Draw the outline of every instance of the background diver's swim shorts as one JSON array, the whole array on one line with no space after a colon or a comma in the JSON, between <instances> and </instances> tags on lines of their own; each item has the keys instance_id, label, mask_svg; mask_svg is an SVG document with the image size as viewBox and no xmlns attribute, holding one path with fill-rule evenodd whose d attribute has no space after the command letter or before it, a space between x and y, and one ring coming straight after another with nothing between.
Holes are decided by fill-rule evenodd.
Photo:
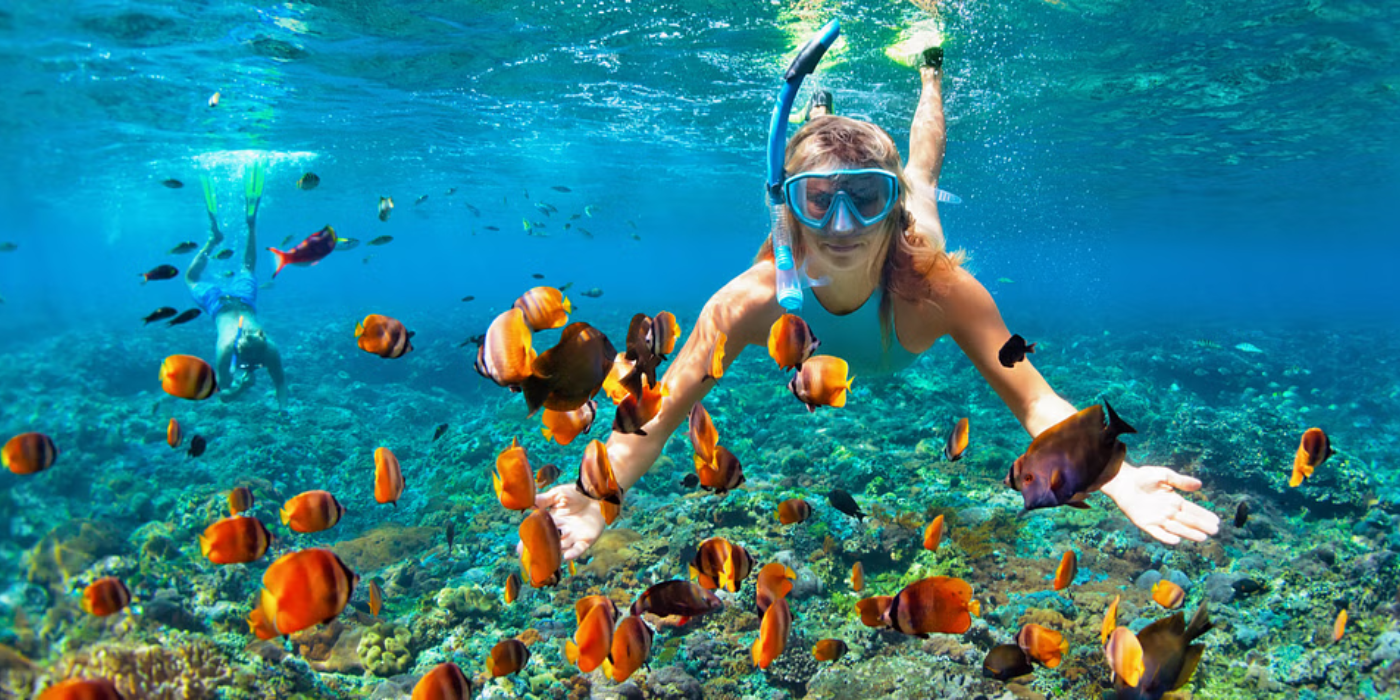
<instances>
[{"instance_id":1,"label":"background diver's swim shorts","mask_svg":"<svg viewBox=\"0 0 1400 700\"><path fill-rule=\"evenodd\" d=\"M241 270L222 284L207 282L200 282L191 287L191 294L195 302L202 311L212 317L216 316L229 299L235 300L255 311L258 287L255 275L247 270Z\"/></svg>"}]
</instances>

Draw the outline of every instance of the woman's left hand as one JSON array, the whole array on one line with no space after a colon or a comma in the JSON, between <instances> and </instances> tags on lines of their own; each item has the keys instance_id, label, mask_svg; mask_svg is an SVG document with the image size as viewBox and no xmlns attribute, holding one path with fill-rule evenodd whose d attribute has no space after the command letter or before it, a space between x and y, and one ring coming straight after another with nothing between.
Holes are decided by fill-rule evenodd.
<instances>
[{"instance_id":1,"label":"woman's left hand","mask_svg":"<svg viewBox=\"0 0 1400 700\"><path fill-rule=\"evenodd\" d=\"M1213 513L1183 497L1177 490L1194 492L1203 485L1200 480L1163 467L1152 466L1134 467L1124 464L1116 477L1102 489L1134 524L1161 542L1174 546L1184 538L1199 542L1218 532L1220 519Z\"/></svg>"}]
</instances>

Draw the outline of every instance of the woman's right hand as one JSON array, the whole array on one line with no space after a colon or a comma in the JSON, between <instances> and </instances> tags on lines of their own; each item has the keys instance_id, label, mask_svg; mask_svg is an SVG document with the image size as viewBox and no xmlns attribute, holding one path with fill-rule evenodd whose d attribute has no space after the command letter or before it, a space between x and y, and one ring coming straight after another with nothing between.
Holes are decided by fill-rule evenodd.
<instances>
[{"instance_id":1,"label":"woman's right hand","mask_svg":"<svg viewBox=\"0 0 1400 700\"><path fill-rule=\"evenodd\" d=\"M564 484L537 496L536 501L537 507L548 510L560 532L561 549L565 561L578 558L597 540L606 525L598 502L585 496L574 484Z\"/></svg>"}]
</instances>

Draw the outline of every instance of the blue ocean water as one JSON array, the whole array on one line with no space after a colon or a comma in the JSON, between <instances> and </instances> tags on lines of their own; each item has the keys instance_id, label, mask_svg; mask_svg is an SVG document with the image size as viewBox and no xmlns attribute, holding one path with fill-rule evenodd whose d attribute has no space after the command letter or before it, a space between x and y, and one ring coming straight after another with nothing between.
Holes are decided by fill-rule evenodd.
<instances>
[{"instance_id":1,"label":"blue ocean water","mask_svg":"<svg viewBox=\"0 0 1400 700\"><path fill-rule=\"evenodd\" d=\"M259 297L260 316L283 345L299 430L325 410L360 412L337 431L426 430L465 404L488 411L509 398L471 371L473 345L459 346L532 285L568 285L580 319L603 318L619 336L632 312L674 309L687 330L707 297L748 265L768 229L762 190L768 118L781 74L796 47L822 23L840 16L843 38L806 86L833 90L838 111L882 124L904 148L918 92L917 73L887 55L915 27L936 27L945 47L948 147L941 185L964 200L941 210L950 247L964 249L1012 328L1051 338L1061 360L1100 368L1104 384L1091 386L1045 359L1045 374L1081 405L1117 391L1193 392L1219 415L1153 418L1157 456L1179 449L1224 460L1244 453L1167 441L1237 426L1229 412L1270 391L1285 407L1266 415L1292 430L1303 416L1328 420L1336 441L1389 482L1400 399L1393 372L1400 294L1394 290L1400 205L1400 11L1380 0L1147 3L1142 0L973 0L938 3L938 18L908 2L620 2L125 2L10 0L0 6L0 157L0 240L17 247L0 255L0 358L47 348L45 367L0 366L4 435L41 427L40 416L89 447L123 426L125 405L154 400L156 364L167 353L210 354L214 335L206 318L175 329L139 321L154 308L192 306L181 280L141 283L138 274L166 262L184 270L190 260L165 251L207 235L198 178L213 179L229 248L242 244L242 180L254 159L269 163L257 245L285 247L328 224L362 244L310 268L288 268ZM367 312L396 316L417 332L415 353L396 365L357 353L350 332ZM40 517L19 508L60 485L0 500L12 527L14 561L64 514L80 515L78 498ZM1001 435L1023 436L947 341L933 355L956 365L967 399ZM306 459L292 485L311 488L318 449L273 436L277 423L224 429L222 434L278 441L279 455ZM396 384L450 395L451 402L396 409L384 428L365 418ZM111 451L115 468L168 476L148 445ZM1244 341L1253 348L1203 369L1180 357ZM1245 487L1223 475L1215 485L1223 516ZM734 432L757 430L738 410L719 421ZM95 384L112 405L74 409ZM380 196L397 203L387 222L375 217ZM858 395L895 402L878 381ZM314 191L294 186L308 170L322 179ZM544 237L527 235L521 220L546 224ZM154 516L145 509L125 523L128 532ZM1328 506L1281 499L1278 510ZM273 269L265 252L257 270L265 282ZM102 425L76 425L77 417L101 414ZM1258 451L1285 454L1295 445L1268 445ZM1089 344L1111 333L1117 345Z\"/></svg>"}]
</instances>

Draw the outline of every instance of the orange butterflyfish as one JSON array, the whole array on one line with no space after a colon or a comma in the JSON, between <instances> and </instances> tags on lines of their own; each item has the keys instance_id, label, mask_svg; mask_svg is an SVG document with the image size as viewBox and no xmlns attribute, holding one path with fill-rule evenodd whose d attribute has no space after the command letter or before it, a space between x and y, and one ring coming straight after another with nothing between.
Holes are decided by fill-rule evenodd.
<instances>
[{"instance_id":1,"label":"orange butterflyfish","mask_svg":"<svg viewBox=\"0 0 1400 700\"><path fill-rule=\"evenodd\" d=\"M695 454L696 462L712 463L718 442L718 433L711 417L701 401L697 401L692 407L688 416L689 437Z\"/></svg>"},{"instance_id":2,"label":"orange butterflyfish","mask_svg":"<svg viewBox=\"0 0 1400 700\"><path fill-rule=\"evenodd\" d=\"M227 499L231 516L251 510L254 506L255 501L254 496L249 487L245 486L238 486L228 492Z\"/></svg>"},{"instance_id":3,"label":"orange butterflyfish","mask_svg":"<svg viewBox=\"0 0 1400 700\"><path fill-rule=\"evenodd\" d=\"M562 446L570 444L577 436L590 430L595 419L597 402L590 400L578 408L570 411L556 411L546 408L543 413L542 420L544 427L540 430L546 439L553 440Z\"/></svg>"},{"instance_id":4,"label":"orange butterflyfish","mask_svg":"<svg viewBox=\"0 0 1400 700\"><path fill-rule=\"evenodd\" d=\"M755 665L762 669L766 669L784 651L791 628L792 616L787 600L782 598L771 604L763 614L759 634L752 647L752 654Z\"/></svg>"},{"instance_id":5,"label":"orange butterflyfish","mask_svg":"<svg viewBox=\"0 0 1400 700\"><path fill-rule=\"evenodd\" d=\"M381 446L376 449L374 454L375 470L374 495L378 503L391 503L396 507L405 487L405 481L403 477L399 460L389 448Z\"/></svg>"},{"instance_id":6,"label":"orange butterflyfish","mask_svg":"<svg viewBox=\"0 0 1400 700\"><path fill-rule=\"evenodd\" d=\"M497 316L490 325L479 348L475 368L478 373L501 386L514 387L521 385L533 372L532 367L537 355L532 346L531 332L520 310L513 308Z\"/></svg>"},{"instance_id":7,"label":"orange butterflyfish","mask_svg":"<svg viewBox=\"0 0 1400 700\"><path fill-rule=\"evenodd\" d=\"M181 426L177 419L171 418L167 427L167 442L171 448L176 448L181 444L183 437Z\"/></svg>"},{"instance_id":8,"label":"orange butterflyfish","mask_svg":"<svg viewBox=\"0 0 1400 700\"><path fill-rule=\"evenodd\" d=\"M852 566L850 579L853 591L858 593L864 590L864 573L863 564L857 560Z\"/></svg>"},{"instance_id":9,"label":"orange butterflyfish","mask_svg":"<svg viewBox=\"0 0 1400 700\"><path fill-rule=\"evenodd\" d=\"M727 342L727 335L721 331L715 331L716 337L710 353L707 369L707 373L704 379L709 379L717 381L724 375L725 369L725 346Z\"/></svg>"},{"instance_id":10,"label":"orange butterflyfish","mask_svg":"<svg viewBox=\"0 0 1400 700\"><path fill-rule=\"evenodd\" d=\"M1297 487L1308 477L1312 476L1316 467L1336 452L1330 447L1330 438L1319 428L1314 427L1306 430L1303 435L1294 459L1293 470L1289 483L1289 487Z\"/></svg>"},{"instance_id":11,"label":"orange butterflyfish","mask_svg":"<svg viewBox=\"0 0 1400 700\"><path fill-rule=\"evenodd\" d=\"M384 593L377 581L371 580L368 586L368 606L372 616L378 617L380 609L382 610Z\"/></svg>"},{"instance_id":12,"label":"orange butterflyfish","mask_svg":"<svg viewBox=\"0 0 1400 700\"><path fill-rule=\"evenodd\" d=\"M969 419L965 417L956 422L953 430L949 435L943 452L946 459L950 462L958 461L962 456L969 443Z\"/></svg>"},{"instance_id":13,"label":"orange butterflyfish","mask_svg":"<svg viewBox=\"0 0 1400 700\"><path fill-rule=\"evenodd\" d=\"M1186 593L1178 584L1166 579L1162 579L1152 586L1151 592L1153 600L1167 609L1174 609L1180 607L1184 601Z\"/></svg>"},{"instance_id":14,"label":"orange butterflyfish","mask_svg":"<svg viewBox=\"0 0 1400 700\"><path fill-rule=\"evenodd\" d=\"M621 379L631 373L635 366L634 362L626 359L626 353L617 353L611 368L603 383L603 390L615 405L620 404L626 397L630 395L630 391L621 383Z\"/></svg>"},{"instance_id":15,"label":"orange butterflyfish","mask_svg":"<svg viewBox=\"0 0 1400 700\"><path fill-rule=\"evenodd\" d=\"M652 319L651 334L651 345L654 353L664 359L672 353L682 333L681 328L674 315L668 311L661 311Z\"/></svg>"},{"instance_id":16,"label":"orange butterflyfish","mask_svg":"<svg viewBox=\"0 0 1400 700\"><path fill-rule=\"evenodd\" d=\"M1348 619L1348 615L1347 611L1344 607L1338 614L1334 622L1332 638L1334 642L1339 641L1343 637Z\"/></svg>"},{"instance_id":17,"label":"orange butterflyfish","mask_svg":"<svg viewBox=\"0 0 1400 700\"><path fill-rule=\"evenodd\" d=\"M1108 664L1117 679L1131 687L1137 687L1145 670L1143 655L1143 648L1138 638L1128 627L1117 627L1110 634L1105 645L1105 653Z\"/></svg>"},{"instance_id":18,"label":"orange butterflyfish","mask_svg":"<svg viewBox=\"0 0 1400 700\"><path fill-rule=\"evenodd\" d=\"M513 308L518 309L522 312L525 323L535 332L563 327L567 323L569 314L572 310L571 304L559 288L540 286L528 290L514 302Z\"/></svg>"},{"instance_id":19,"label":"orange butterflyfish","mask_svg":"<svg viewBox=\"0 0 1400 700\"><path fill-rule=\"evenodd\" d=\"M160 376L162 389L167 393L178 398L190 400L204 400L210 397L217 389L216 375L212 367L199 357L178 354L168 356L161 365Z\"/></svg>"},{"instance_id":20,"label":"orange butterflyfish","mask_svg":"<svg viewBox=\"0 0 1400 700\"><path fill-rule=\"evenodd\" d=\"M741 546L719 537L713 537L701 542L692 561L690 568L691 575L705 588L711 590L722 588L731 592L736 592L740 583L747 577L754 567L755 561L751 554Z\"/></svg>"},{"instance_id":21,"label":"orange butterflyfish","mask_svg":"<svg viewBox=\"0 0 1400 700\"><path fill-rule=\"evenodd\" d=\"M455 663L445 662L438 665L422 677L414 687L410 700L470 700L472 692L472 686L470 681Z\"/></svg>"},{"instance_id":22,"label":"orange butterflyfish","mask_svg":"<svg viewBox=\"0 0 1400 700\"><path fill-rule=\"evenodd\" d=\"M546 489L556 481L561 474L559 467L553 463L546 463L537 470L535 474L535 482L537 491L542 491Z\"/></svg>"},{"instance_id":23,"label":"orange butterflyfish","mask_svg":"<svg viewBox=\"0 0 1400 700\"><path fill-rule=\"evenodd\" d=\"M872 627L885 627L904 634L923 637L931 633L962 634L970 628L972 615L980 615L980 603L972 598L971 588L966 581L956 578L937 576L920 580L910 584L893 597L878 596L857 601L857 608L865 625Z\"/></svg>"},{"instance_id":24,"label":"orange butterflyfish","mask_svg":"<svg viewBox=\"0 0 1400 700\"><path fill-rule=\"evenodd\" d=\"M620 505L623 497L623 490L616 479L607 450L606 444L598 440L593 440L586 446L579 470L579 475L576 485L579 491L591 499Z\"/></svg>"},{"instance_id":25,"label":"orange butterflyfish","mask_svg":"<svg viewBox=\"0 0 1400 700\"><path fill-rule=\"evenodd\" d=\"M80 678L63 681L51 686L39 695L37 700L126 700L125 696L118 691L113 682L102 678L85 679Z\"/></svg>"},{"instance_id":26,"label":"orange butterflyfish","mask_svg":"<svg viewBox=\"0 0 1400 700\"><path fill-rule=\"evenodd\" d=\"M812 511L810 504L803 499L795 498L781 501L777 508L777 516L780 523L784 525L789 525L804 522L810 515Z\"/></svg>"},{"instance_id":27,"label":"orange butterflyfish","mask_svg":"<svg viewBox=\"0 0 1400 700\"><path fill-rule=\"evenodd\" d=\"M1067 588L1073 581L1077 575L1078 571L1077 560L1077 553L1073 550L1068 550L1063 555L1061 561L1056 570L1053 582L1053 590L1058 591Z\"/></svg>"},{"instance_id":28,"label":"orange butterflyfish","mask_svg":"<svg viewBox=\"0 0 1400 700\"><path fill-rule=\"evenodd\" d=\"M789 388L796 397L805 404L809 412L814 412L818 406L844 407L853 378L848 378L848 364L842 359L826 355L811 357L794 376L789 383Z\"/></svg>"},{"instance_id":29,"label":"orange butterflyfish","mask_svg":"<svg viewBox=\"0 0 1400 700\"><path fill-rule=\"evenodd\" d=\"M264 525L256 518L231 516L220 520L208 526L198 539L201 554L211 563L221 565L247 563L260 559L267 551L271 543L271 535Z\"/></svg>"},{"instance_id":30,"label":"orange butterflyfish","mask_svg":"<svg viewBox=\"0 0 1400 700\"><path fill-rule=\"evenodd\" d=\"M407 330L402 322L396 319L378 314L369 314L355 326L354 335L361 350L385 359L398 359L413 349L411 339L414 333Z\"/></svg>"},{"instance_id":31,"label":"orange butterflyfish","mask_svg":"<svg viewBox=\"0 0 1400 700\"><path fill-rule=\"evenodd\" d=\"M59 453L52 440L46 434L35 432L27 432L15 436L8 440L0 451L0 461L13 473L20 475L29 475L48 469L54 464Z\"/></svg>"},{"instance_id":32,"label":"orange butterflyfish","mask_svg":"<svg viewBox=\"0 0 1400 700\"><path fill-rule=\"evenodd\" d=\"M522 583L519 573L512 571L507 577L503 589L503 600L508 605L512 604L519 596Z\"/></svg>"},{"instance_id":33,"label":"orange butterflyfish","mask_svg":"<svg viewBox=\"0 0 1400 700\"><path fill-rule=\"evenodd\" d=\"M815 659L820 662L837 662L848 650L848 645L843 641L838 639L828 638L817 641L812 650Z\"/></svg>"},{"instance_id":34,"label":"orange butterflyfish","mask_svg":"<svg viewBox=\"0 0 1400 700\"><path fill-rule=\"evenodd\" d=\"M622 683L644 665L649 657L652 645L654 631L638 616L628 616L620 621L613 633L610 657L604 667L611 665L611 676L615 682Z\"/></svg>"},{"instance_id":35,"label":"orange butterflyfish","mask_svg":"<svg viewBox=\"0 0 1400 700\"><path fill-rule=\"evenodd\" d=\"M280 512L281 522L295 532L306 533L320 532L336 525L346 511L345 507L329 492L322 490L311 490L294 496L285 503Z\"/></svg>"},{"instance_id":36,"label":"orange butterflyfish","mask_svg":"<svg viewBox=\"0 0 1400 700\"><path fill-rule=\"evenodd\" d=\"M640 397L630 394L618 404L612 428L615 432L644 436L648 434L642 429L660 413L664 400L669 394L669 387L663 382L651 383L645 376L641 378L642 390Z\"/></svg>"},{"instance_id":37,"label":"orange butterflyfish","mask_svg":"<svg viewBox=\"0 0 1400 700\"><path fill-rule=\"evenodd\" d=\"M1034 623L1023 625L1016 637L1016 642L1028 658L1035 660L1048 668L1055 668L1061 664L1064 654L1068 653L1069 645L1062 634Z\"/></svg>"},{"instance_id":38,"label":"orange butterflyfish","mask_svg":"<svg viewBox=\"0 0 1400 700\"><path fill-rule=\"evenodd\" d=\"M944 522L944 515L940 514L933 519L926 528L924 532L923 546L926 550L935 552L939 550L943 536Z\"/></svg>"},{"instance_id":39,"label":"orange butterflyfish","mask_svg":"<svg viewBox=\"0 0 1400 700\"><path fill-rule=\"evenodd\" d=\"M502 506L510 510L524 510L535 507L536 497L535 480L525 449L521 447L517 439L513 438L511 444L497 456L495 470L492 477L494 490Z\"/></svg>"},{"instance_id":40,"label":"orange butterflyfish","mask_svg":"<svg viewBox=\"0 0 1400 700\"><path fill-rule=\"evenodd\" d=\"M741 463L725 446L717 445L715 452L715 457L712 463L702 463L697 456L696 467L699 483L703 488L721 496L742 485L745 481Z\"/></svg>"},{"instance_id":41,"label":"orange butterflyfish","mask_svg":"<svg viewBox=\"0 0 1400 700\"><path fill-rule=\"evenodd\" d=\"M804 320L794 314L783 314L770 328L767 346L770 355L782 370L796 368L800 370L805 362L813 355L820 343Z\"/></svg>"},{"instance_id":42,"label":"orange butterflyfish","mask_svg":"<svg viewBox=\"0 0 1400 700\"><path fill-rule=\"evenodd\" d=\"M528 662L531 654L526 644L518 639L511 638L500 641L492 648L486 663L488 673L493 678L509 675L521 671Z\"/></svg>"},{"instance_id":43,"label":"orange butterflyfish","mask_svg":"<svg viewBox=\"0 0 1400 700\"><path fill-rule=\"evenodd\" d=\"M82 609L90 614L99 617L104 617L112 615L126 608L131 603L131 595L124 583L114 577L104 577L98 579L87 586L83 592Z\"/></svg>"},{"instance_id":44,"label":"orange butterflyfish","mask_svg":"<svg viewBox=\"0 0 1400 700\"><path fill-rule=\"evenodd\" d=\"M599 667L608 656L611 651L616 614L616 606L605 596L590 596L576 602L576 615L579 619L575 636L565 642L565 657L569 663L576 664L581 672L588 673Z\"/></svg>"},{"instance_id":45,"label":"orange butterflyfish","mask_svg":"<svg viewBox=\"0 0 1400 700\"><path fill-rule=\"evenodd\" d=\"M560 578L560 570L563 558L558 527L546 510L536 508L522 522L517 530L522 544L521 560L523 570L529 578L532 587L537 588L557 585Z\"/></svg>"},{"instance_id":46,"label":"orange butterflyfish","mask_svg":"<svg viewBox=\"0 0 1400 700\"><path fill-rule=\"evenodd\" d=\"M1107 643L1109 636L1116 627L1116 620L1117 610L1121 597L1119 594L1106 609L1101 629L1101 644Z\"/></svg>"},{"instance_id":47,"label":"orange butterflyfish","mask_svg":"<svg viewBox=\"0 0 1400 700\"><path fill-rule=\"evenodd\" d=\"M321 623L330 622L342 612L353 594L359 577L330 549L314 548L289 553L276 560L263 575L258 610L263 618L260 624L250 615L250 624L256 632L261 624L275 631L275 636L290 635Z\"/></svg>"},{"instance_id":48,"label":"orange butterflyfish","mask_svg":"<svg viewBox=\"0 0 1400 700\"><path fill-rule=\"evenodd\" d=\"M777 600L784 599L791 591L797 575L791 568L780 563L775 562L766 565L760 570L756 578L756 601L760 614L766 611L769 606Z\"/></svg>"}]
</instances>

